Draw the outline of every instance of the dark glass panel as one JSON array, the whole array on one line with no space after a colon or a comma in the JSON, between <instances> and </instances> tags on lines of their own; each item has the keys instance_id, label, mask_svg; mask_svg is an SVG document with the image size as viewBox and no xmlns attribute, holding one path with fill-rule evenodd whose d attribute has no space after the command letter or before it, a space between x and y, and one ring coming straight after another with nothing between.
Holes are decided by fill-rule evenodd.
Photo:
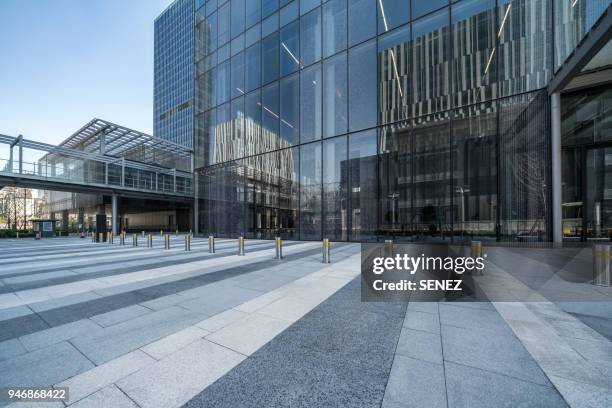
<instances>
[{"instance_id":1,"label":"dark glass panel","mask_svg":"<svg viewBox=\"0 0 612 408\"><path fill-rule=\"evenodd\" d=\"M218 105L222 104L230 100L230 95L231 80L230 65L230 61L226 59L226 61L218 65L217 70L216 94L217 104Z\"/></svg>"},{"instance_id":2,"label":"dark glass panel","mask_svg":"<svg viewBox=\"0 0 612 408\"><path fill-rule=\"evenodd\" d=\"M546 91L536 93L525 94L500 100L499 115L499 135L500 209L500 233L503 240L550 240L549 214L550 202L550 167L549 143L550 137L550 99Z\"/></svg>"},{"instance_id":3,"label":"dark glass panel","mask_svg":"<svg viewBox=\"0 0 612 408\"><path fill-rule=\"evenodd\" d=\"M347 70L346 61L347 57L346 53L342 53L324 61L323 66L323 79L325 86L323 89L323 121L324 137L330 137L346 133L348 124L347 111Z\"/></svg>"},{"instance_id":4,"label":"dark glass panel","mask_svg":"<svg viewBox=\"0 0 612 408\"><path fill-rule=\"evenodd\" d=\"M262 112L260 91L257 90L246 95L245 100L245 155L248 156L261 153L265 151L262 145L261 140L262 122L261 118Z\"/></svg>"},{"instance_id":5,"label":"dark glass panel","mask_svg":"<svg viewBox=\"0 0 612 408\"><path fill-rule=\"evenodd\" d=\"M263 88L262 95L262 121L263 125L262 132L262 139L264 151L270 151L278 148L279 130L279 83L276 82Z\"/></svg>"},{"instance_id":6,"label":"dark glass panel","mask_svg":"<svg viewBox=\"0 0 612 408\"><path fill-rule=\"evenodd\" d=\"M412 80L413 104L412 112L413 116L419 116L435 112L446 110L450 107L449 49L450 45L449 30L449 21L448 8L423 18L413 23L412 28L413 43L412 48L412 62L413 76Z\"/></svg>"},{"instance_id":7,"label":"dark glass panel","mask_svg":"<svg viewBox=\"0 0 612 408\"><path fill-rule=\"evenodd\" d=\"M412 0L412 14L415 19L440 8L448 4L448 0Z\"/></svg>"},{"instance_id":8,"label":"dark glass panel","mask_svg":"<svg viewBox=\"0 0 612 408\"><path fill-rule=\"evenodd\" d=\"M497 157L496 153L497 131L497 112L495 103L482 103L454 111L452 130L452 147L453 181L452 190L454 197L453 235L455 239L466 240L474 239L478 240L495 239L496 235L495 227L497 218Z\"/></svg>"},{"instance_id":9,"label":"dark glass panel","mask_svg":"<svg viewBox=\"0 0 612 408\"><path fill-rule=\"evenodd\" d=\"M264 85L278 78L279 70L279 38L278 31L262 40L262 46L263 50L262 54L263 62L263 83Z\"/></svg>"},{"instance_id":10,"label":"dark glass panel","mask_svg":"<svg viewBox=\"0 0 612 408\"><path fill-rule=\"evenodd\" d=\"M280 148L290 147L299 143L299 74L297 73L281 80L280 91Z\"/></svg>"},{"instance_id":11,"label":"dark glass panel","mask_svg":"<svg viewBox=\"0 0 612 408\"><path fill-rule=\"evenodd\" d=\"M450 237L452 225L452 213L450 189L451 179L450 156L449 152L450 140L449 117L448 113L443 113L415 119L412 133L414 140L414 177L413 226L417 238L425 237L429 240L444 240Z\"/></svg>"},{"instance_id":12,"label":"dark glass panel","mask_svg":"<svg viewBox=\"0 0 612 408\"><path fill-rule=\"evenodd\" d=\"M321 138L322 120L322 105L321 66L319 63L300 72L300 139L302 143Z\"/></svg>"},{"instance_id":13,"label":"dark glass panel","mask_svg":"<svg viewBox=\"0 0 612 408\"><path fill-rule=\"evenodd\" d=\"M307 66L321 59L321 9L317 7L317 9L300 18L300 36L301 40L300 55L300 60L301 66Z\"/></svg>"},{"instance_id":14,"label":"dark glass panel","mask_svg":"<svg viewBox=\"0 0 612 408\"><path fill-rule=\"evenodd\" d=\"M410 11L410 0L378 0L378 32L383 33L387 32L399 26L408 22Z\"/></svg>"},{"instance_id":15,"label":"dark glass panel","mask_svg":"<svg viewBox=\"0 0 612 408\"><path fill-rule=\"evenodd\" d=\"M321 157L321 143L317 142L300 146L300 213L299 217L300 223L300 239L305 240L321 240L321 235L322 198L321 185L322 180L321 173L322 168Z\"/></svg>"},{"instance_id":16,"label":"dark glass panel","mask_svg":"<svg viewBox=\"0 0 612 408\"><path fill-rule=\"evenodd\" d=\"M347 240L348 229L347 212L347 186L348 184L347 137L343 136L324 141L323 146L323 207L324 211L323 228L323 237L332 240Z\"/></svg>"},{"instance_id":17,"label":"dark glass panel","mask_svg":"<svg viewBox=\"0 0 612 408\"><path fill-rule=\"evenodd\" d=\"M499 38L499 69L500 97L526 92L545 87L548 83L551 73L551 28L549 4L549 0L500 0L498 4Z\"/></svg>"},{"instance_id":18,"label":"dark glass panel","mask_svg":"<svg viewBox=\"0 0 612 408\"><path fill-rule=\"evenodd\" d=\"M376 21L377 17L376 8L377 10L376 0L351 0L350 8L348 6L348 39L349 47L364 41L372 37L376 34Z\"/></svg>"},{"instance_id":19,"label":"dark glass panel","mask_svg":"<svg viewBox=\"0 0 612 408\"><path fill-rule=\"evenodd\" d=\"M247 92L257 88L261 85L261 47L259 42L246 50L245 79L245 84Z\"/></svg>"},{"instance_id":20,"label":"dark glass panel","mask_svg":"<svg viewBox=\"0 0 612 408\"><path fill-rule=\"evenodd\" d=\"M413 170L413 140L409 122L403 121L390 126L382 127L380 135L380 148L379 187L379 209L380 213L379 226L380 233L403 240L411 240L413 233Z\"/></svg>"},{"instance_id":21,"label":"dark glass panel","mask_svg":"<svg viewBox=\"0 0 612 408\"><path fill-rule=\"evenodd\" d=\"M279 226L282 239L299 239L298 223L299 203L299 147L294 148L279 150L280 173L279 171Z\"/></svg>"},{"instance_id":22,"label":"dark glass panel","mask_svg":"<svg viewBox=\"0 0 612 408\"><path fill-rule=\"evenodd\" d=\"M349 50L349 130L352 131L360 130L375 126L377 121L377 88L376 43L374 40L353 48Z\"/></svg>"},{"instance_id":23,"label":"dark glass panel","mask_svg":"<svg viewBox=\"0 0 612 408\"><path fill-rule=\"evenodd\" d=\"M245 0L231 0L231 37L233 38L244 32L245 28Z\"/></svg>"},{"instance_id":24,"label":"dark glass panel","mask_svg":"<svg viewBox=\"0 0 612 408\"><path fill-rule=\"evenodd\" d=\"M348 188L349 205L348 210L349 240L354 241L367 241L374 240L377 227L378 201L378 177L377 167L378 163L377 150L377 139L376 130L369 130L350 135L348 142L348 177L349 181Z\"/></svg>"},{"instance_id":25,"label":"dark glass panel","mask_svg":"<svg viewBox=\"0 0 612 408\"><path fill-rule=\"evenodd\" d=\"M409 79L410 71L409 63L410 53L410 31L408 26L406 26L379 37L378 49L379 79L379 102L380 106L379 111L381 124L394 122L408 118L410 115L409 103L410 97Z\"/></svg>"},{"instance_id":26,"label":"dark glass panel","mask_svg":"<svg viewBox=\"0 0 612 408\"><path fill-rule=\"evenodd\" d=\"M323 5L323 57L326 58L347 48L347 0L331 0Z\"/></svg>"},{"instance_id":27,"label":"dark glass panel","mask_svg":"<svg viewBox=\"0 0 612 408\"><path fill-rule=\"evenodd\" d=\"M244 53L240 53L231 59L231 94L232 98L244 95L245 83Z\"/></svg>"},{"instance_id":28,"label":"dark glass panel","mask_svg":"<svg viewBox=\"0 0 612 408\"><path fill-rule=\"evenodd\" d=\"M497 58L495 46L496 41L495 0L465 0L452 5L452 27L453 41L451 67L452 71L453 97L453 106L461 106L486 101L497 97Z\"/></svg>"},{"instance_id":29,"label":"dark glass panel","mask_svg":"<svg viewBox=\"0 0 612 408\"><path fill-rule=\"evenodd\" d=\"M300 65L299 56L300 58L299 47L299 22L295 21L281 29L280 34L281 47L280 48L280 76L285 76L299 69Z\"/></svg>"},{"instance_id":30,"label":"dark glass panel","mask_svg":"<svg viewBox=\"0 0 612 408\"><path fill-rule=\"evenodd\" d=\"M218 10L218 41L219 47L230 41L231 19L230 2L228 2Z\"/></svg>"},{"instance_id":31,"label":"dark glass panel","mask_svg":"<svg viewBox=\"0 0 612 408\"><path fill-rule=\"evenodd\" d=\"M261 0L246 0L246 27L249 27L259 22L261 18Z\"/></svg>"}]
</instances>

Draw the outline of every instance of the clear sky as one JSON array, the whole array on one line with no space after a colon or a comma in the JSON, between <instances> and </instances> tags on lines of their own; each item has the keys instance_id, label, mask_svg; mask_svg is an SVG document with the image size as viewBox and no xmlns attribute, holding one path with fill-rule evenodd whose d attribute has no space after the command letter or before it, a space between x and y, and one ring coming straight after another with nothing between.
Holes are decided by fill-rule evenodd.
<instances>
[{"instance_id":1,"label":"clear sky","mask_svg":"<svg viewBox=\"0 0 612 408\"><path fill-rule=\"evenodd\" d=\"M59 143L94 117L108 120L147 133L152 133L153 87L153 21L170 4L172 0L0 0L0 133L11 135L23 134L25 138L55 144Z\"/></svg>"}]
</instances>

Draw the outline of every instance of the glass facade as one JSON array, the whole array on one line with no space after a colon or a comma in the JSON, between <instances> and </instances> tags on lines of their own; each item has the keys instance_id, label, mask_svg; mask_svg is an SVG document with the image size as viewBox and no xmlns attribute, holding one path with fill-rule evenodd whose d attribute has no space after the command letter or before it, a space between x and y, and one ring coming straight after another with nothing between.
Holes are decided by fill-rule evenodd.
<instances>
[{"instance_id":1,"label":"glass facade","mask_svg":"<svg viewBox=\"0 0 612 408\"><path fill-rule=\"evenodd\" d=\"M194 79L194 0L176 0L155 20L154 29L154 136L189 147L193 147Z\"/></svg>"},{"instance_id":2,"label":"glass facade","mask_svg":"<svg viewBox=\"0 0 612 408\"><path fill-rule=\"evenodd\" d=\"M196 168L199 176L199 231L220 236L275 237L306 240L371 241L392 237L398 240L543 240L550 240L550 101L545 89L556 66L553 9L558 0L325 0L199 0L195 13L196 114L195 121Z\"/></svg>"}]
</instances>

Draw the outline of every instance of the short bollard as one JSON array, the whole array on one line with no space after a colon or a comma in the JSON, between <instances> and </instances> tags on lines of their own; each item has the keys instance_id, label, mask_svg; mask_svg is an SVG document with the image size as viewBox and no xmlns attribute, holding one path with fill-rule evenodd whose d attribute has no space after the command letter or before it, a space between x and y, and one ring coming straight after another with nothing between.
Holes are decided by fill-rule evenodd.
<instances>
[{"instance_id":1,"label":"short bollard","mask_svg":"<svg viewBox=\"0 0 612 408\"><path fill-rule=\"evenodd\" d=\"M325 263L331 263L330 254L330 244L329 239L325 238L327 239L323 239L323 255L322 262Z\"/></svg>"},{"instance_id":2,"label":"short bollard","mask_svg":"<svg viewBox=\"0 0 612 408\"><path fill-rule=\"evenodd\" d=\"M240 256L244 256L245 254L244 245L245 241L243 236L240 236L238 240L238 255Z\"/></svg>"},{"instance_id":3,"label":"short bollard","mask_svg":"<svg viewBox=\"0 0 612 408\"><path fill-rule=\"evenodd\" d=\"M209 249L209 253L215 253L215 239L213 235L210 235L208 238Z\"/></svg>"},{"instance_id":4,"label":"short bollard","mask_svg":"<svg viewBox=\"0 0 612 408\"><path fill-rule=\"evenodd\" d=\"M120 245L125 245L125 232L121 232L120 235Z\"/></svg>"},{"instance_id":5,"label":"short bollard","mask_svg":"<svg viewBox=\"0 0 612 408\"><path fill-rule=\"evenodd\" d=\"M193 233L191 229L189 232L189 234L192 238L193 237Z\"/></svg>"},{"instance_id":6,"label":"short bollard","mask_svg":"<svg viewBox=\"0 0 612 408\"><path fill-rule=\"evenodd\" d=\"M161 236L165 235L163 234L163 230L160 230L160 236Z\"/></svg>"},{"instance_id":7,"label":"short bollard","mask_svg":"<svg viewBox=\"0 0 612 408\"><path fill-rule=\"evenodd\" d=\"M394 255L394 247L393 240L385 240L384 243L384 256L387 257L393 257Z\"/></svg>"},{"instance_id":8,"label":"short bollard","mask_svg":"<svg viewBox=\"0 0 612 408\"><path fill-rule=\"evenodd\" d=\"M480 241L472 241L470 246L471 252L471 257L474 258L478 258L483 256L482 247L482 242ZM483 275L483 269L479 270L475 268L472 272L473 275Z\"/></svg>"},{"instance_id":9,"label":"short bollard","mask_svg":"<svg viewBox=\"0 0 612 408\"><path fill-rule=\"evenodd\" d=\"M95 242L95 233L92 232L90 236L91 236L91 241L94 242Z\"/></svg>"},{"instance_id":10,"label":"short bollard","mask_svg":"<svg viewBox=\"0 0 612 408\"><path fill-rule=\"evenodd\" d=\"M114 234L111 232L109 232L108 235L108 240L109 244L114 244Z\"/></svg>"},{"instance_id":11,"label":"short bollard","mask_svg":"<svg viewBox=\"0 0 612 408\"><path fill-rule=\"evenodd\" d=\"M610 264L612 256L612 246L609 244L595 244L592 249L593 259L593 284L601 286L612 286L612 269Z\"/></svg>"},{"instance_id":12,"label":"short bollard","mask_svg":"<svg viewBox=\"0 0 612 408\"><path fill-rule=\"evenodd\" d=\"M185 251L191 251L191 236L187 234L186 234L184 238L185 242Z\"/></svg>"},{"instance_id":13,"label":"short bollard","mask_svg":"<svg viewBox=\"0 0 612 408\"><path fill-rule=\"evenodd\" d=\"M152 234L149 233L147 236L147 246L148 248L152 248L153 246L152 238Z\"/></svg>"},{"instance_id":14,"label":"short bollard","mask_svg":"<svg viewBox=\"0 0 612 408\"><path fill-rule=\"evenodd\" d=\"M138 246L138 236L135 232L133 235L133 246L136 247Z\"/></svg>"},{"instance_id":15,"label":"short bollard","mask_svg":"<svg viewBox=\"0 0 612 408\"><path fill-rule=\"evenodd\" d=\"M164 249L169 250L170 248L170 237L169 235L165 235L164 238Z\"/></svg>"},{"instance_id":16,"label":"short bollard","mask_svg":"<svg viewBox=\"0 0 612 408\"><path fill-rule=\"evenodd\" d=\"M143 229L142 234L142 238L145 238L145 232Z\"/></svg>"},{"instance_id":17,"label":"short bollard","mask_svg":"<svg viewBox=\"0 0 612 408\"><path fill-rule=\"evenodd\" d=\"M175 236L178 236L179 232L178 228L175 232Z\"/></svg>"},{"instance_id":18,"label":"short bollard","mask_svg":"<svg viewBox=\"0 0 612 408\"><path fill-rule=\"evenodd\" d=\"M99 240L98 242L102 243L104 240L104 235L101 231L98 235L98 240Z\"/></svg>"},{"instance_id":19,"label":"short bollard","mask_svg":"<svg viewBox=\"0 0 612 408\"><path fill-rule=\"evenodd\" d=\"M283 258L282 249L282 240L280 237L276 237L275 240L275 246L276 252L275 259L281 259Z\"/></svg>"}]
</instances>

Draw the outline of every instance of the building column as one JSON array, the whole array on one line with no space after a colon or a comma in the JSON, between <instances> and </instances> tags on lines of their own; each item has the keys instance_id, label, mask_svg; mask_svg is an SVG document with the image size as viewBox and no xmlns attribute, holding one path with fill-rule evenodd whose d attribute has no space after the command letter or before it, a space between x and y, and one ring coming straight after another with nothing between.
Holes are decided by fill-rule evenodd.
<instances>
[{"instance_id":1,"label":"building column","mask_svg":"<svg viewBox=\"0 0 612 408\"><path fill-rule=\"evenodd\" d=\"M118 197L115 193L112 196L112 212L111 216L112 224L112 231L113 235L117 235L118 233Z\"/></svg>"},{"instance_id":2,"label":"building column","mask_svg":"<svg viewBox=\"0 0 612 408\"><path fill-rule=\"evenodd\" d=\"M551 154L552 176L551 182L552 198L552 239L554 243L561 243L563 239L562 222L562 183L561 160L562 156L561 145L561 102L560 93L556 92L551 95Z\"/></svg>"},{"instance_id":3,"label":"building column","mask_svg":"<svg viewBox=\"0 0 612 408\"><path fill-rule=\"evenodd\" d=\"M62 213L62 228L66 230L68 230L69 226L69 210L63 210Z\"/></svg>"}]
</instances>

